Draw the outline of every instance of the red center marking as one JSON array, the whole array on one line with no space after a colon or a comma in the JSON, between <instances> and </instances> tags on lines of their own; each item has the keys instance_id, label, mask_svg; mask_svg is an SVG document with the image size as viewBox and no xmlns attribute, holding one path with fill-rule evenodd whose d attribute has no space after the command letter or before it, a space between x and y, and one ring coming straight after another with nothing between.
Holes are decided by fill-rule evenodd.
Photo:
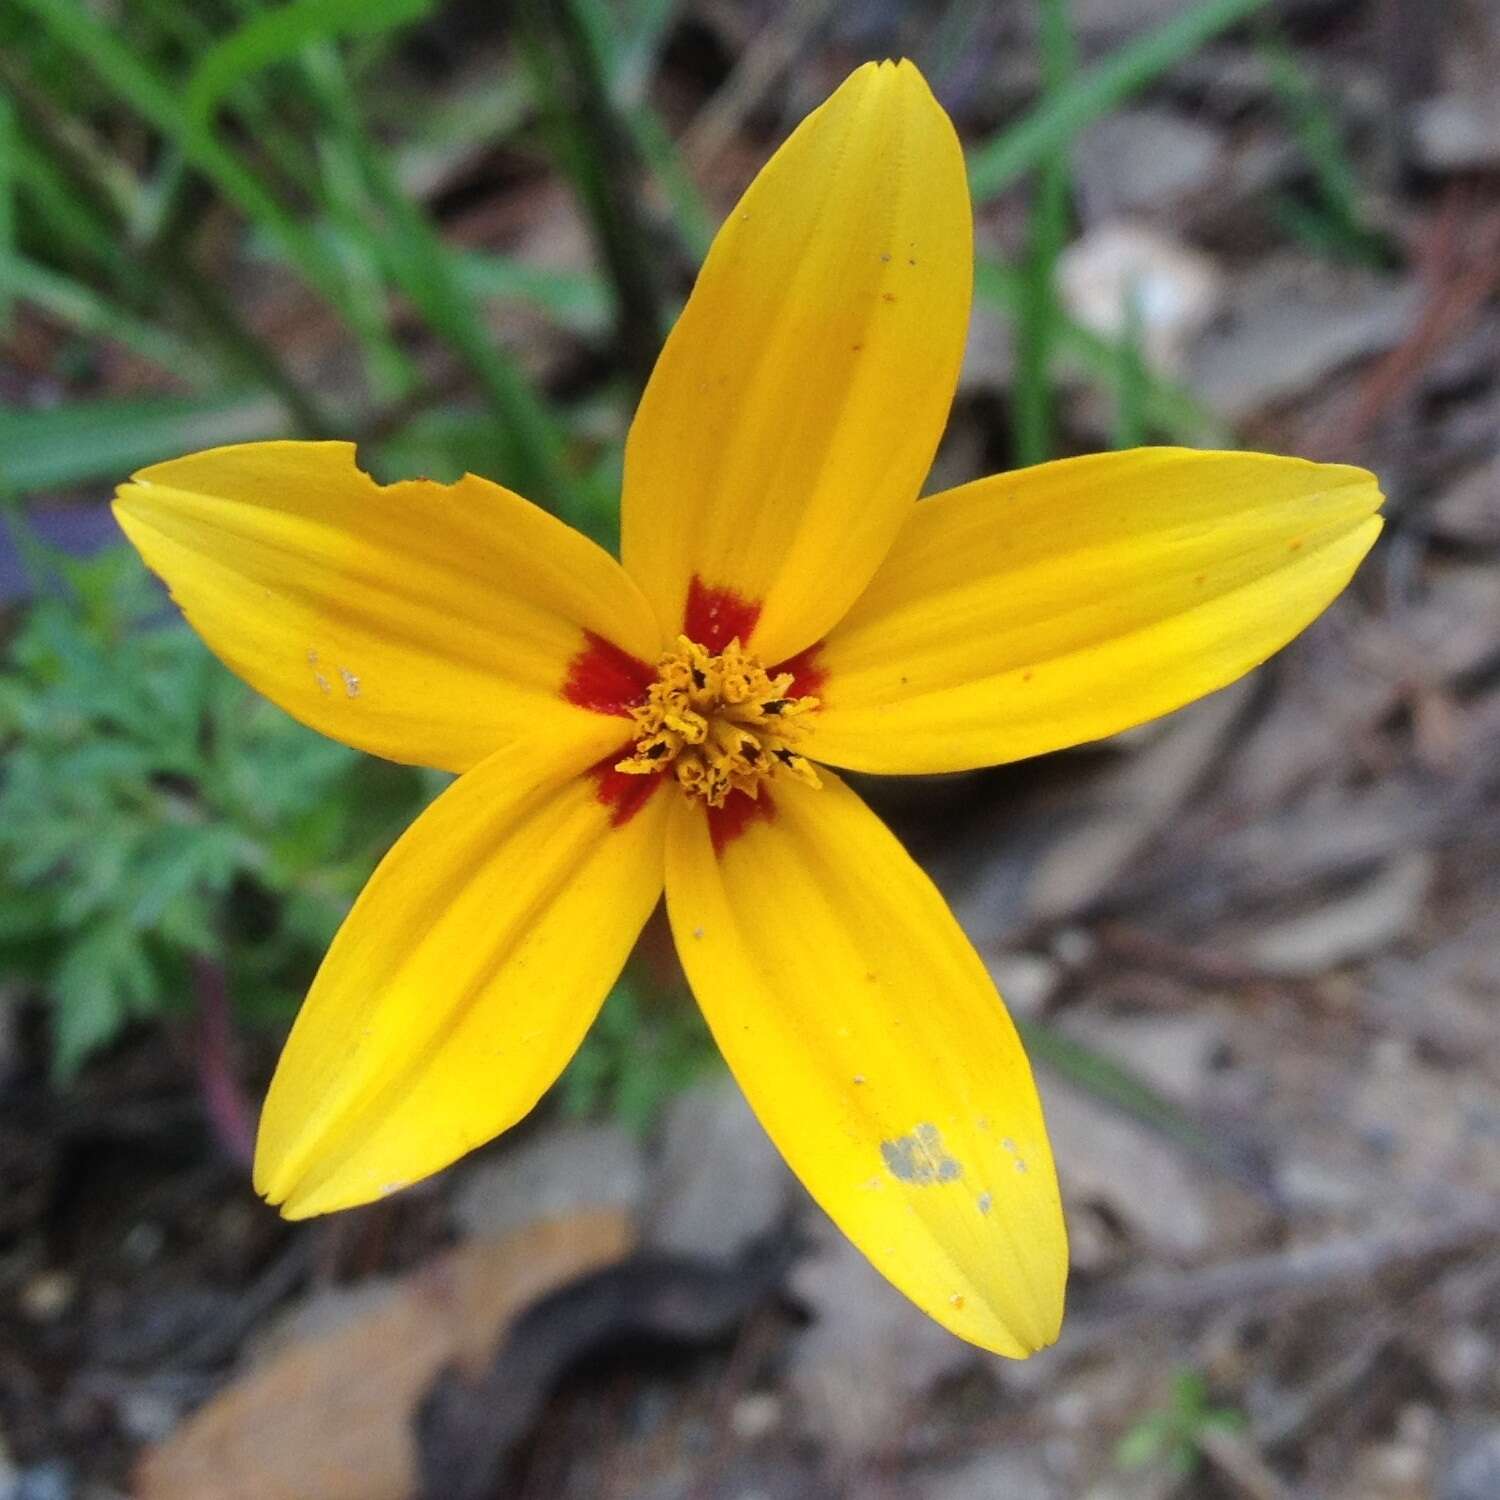
<instances>
[{"instance_id":1,"label":"red center marking","mask_svg":"<svg viewBox=\"0 0 1500 1500\"><path fill-rule=\"evenodd\" d=\"M794 680L788 694L795 697L819 695L828 678L827 670L816 661L823 645L820 640L796 655L768 669L768 675L773 678L784 673L792 673Z\"/></svg>"},{"instance_id":2,"label":"red center marking","mask_svg":"<svg viewBox=\"0 0 1500 1500\"><path fill-rule=\"evenodd\" d=\"M652 667L591 631L584 630L585 646L571 659L561 695L565 700L587 710L603 714L628 717L630 707L642 699L656 675Z\"/></svg>"},{"instance_id":3,"label":"red center marking","mask_svg":"<svg viewBox=\"0 0 1500 1500\"><path fill-rule=\"evenodd\" d=\"M743 792L732 790L721 807L707 807L707 814L710 836L715 856L721 855L728 844L738 837L757 819L770 822L775 818L775 806L769 793L762 787L756 799Z\"/></svg>"},{"instance_id":4,"label":"red center marking","mask_svg":"<svg viewBox=\"0 0 1500 1500\"><path fill-rule=\"evenodd\" d=\"M637 775L620 772L614 767L631 752L632 746L628 743L591 767L587 774L595 779L597 786L597 801L611 809L611 827L622 828L643 808L664 779L660 774Z\"/></svg>"},{"instance_id":5,"label":"red center marking","mask_svg":"<svg viewBox=\"0 0 1500 1500\"><path fill-rule=\"evenodd\" d=\"M747 644L761 612L762 604L747 599L730 589L711 587L695 574L691 580L684 611L683 634L712 653L721 653L736 637L743 647Z\"/></svg>"}]
</instances>

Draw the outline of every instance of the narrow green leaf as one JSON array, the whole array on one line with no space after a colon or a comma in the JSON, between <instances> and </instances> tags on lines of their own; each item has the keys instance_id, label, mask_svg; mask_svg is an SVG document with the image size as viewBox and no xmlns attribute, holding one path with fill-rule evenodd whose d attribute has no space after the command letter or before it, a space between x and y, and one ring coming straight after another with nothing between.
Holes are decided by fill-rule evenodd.
<instances>
[{"instance_id":1,"label":"narrow green leaf","mask_svg":"<svg viewBox=\"0 0 1500 1500\"><path fill-rule=\"evenodd\" d=\"M663 41L672 8L668 0L644 0L634 36L627 40L609 7L600 0L575 0L579 16L592 33L594 48L609 63L611 92L620 106L622 119L635 149L667 198L677 230L690 254L699 261L706 255L717 224L663 121L650 102L645 87L656 50Z\"/></svg>"},{"instance_id":2,"label":"narrow green leaf","mask_svg":"<svg viewBox=\"0 0 1500 1500\"><path fill-rule=\"evenodd\" d=\"M86 8L68 0L16 0L42 23L51 37L84 64L149 123L166 135L227 199L274 238L302 276L344 316L349 312L347 292L340 269L314 234L300 223L233 151L229 150L189 113L178 91Z\"/></svg>"},{"instance_id":3,"label":"narrow green leaf","mask_svg":"<svg viewBox=\"0 0 1500 1500\"><path fill-rule=\"evenodd\" d=\"M307 70L331 116L341 121L347 139L356 150L371 198L384 216L386 233L378 240L387 273L422 312L436 332L455 348L473 369L492 408L508 429L508 437L525 467L513 477L516 485L540 503L550 503L566 513L582 506L579 484L566 462L564 432L526 375L488 333L481 313L455 270L455 259L421 209L404 194L386 158L369 139L360 122L357 104L338 56L329 48L312 48L306 55Z\"/></svg>"},{"instance_id":4,"label":"narrow green leaf","mask_svg":"<svg viewBox=\"0 0 1500 1500\"><path fill-rule=\"evenodd\" d=\"M47 243L65 255L104 268L117 288L127 289L138 300L145 301L150 288L146 271L117 242L118 236L52 159L21 136L16 141L18 185L24 194L24 206L33 228L46 233Z\"/></svg>"},{"instance_id":5,"label":"narrow green leaf","mask_svg":"<svg viewBox=\"0 0 1500 1500\"><path fill-rule=\"evenodd\" d=\"M620 16L617 36L602 32L597 40L612 44L611 88L620 106L632 106L643 102L662 47L680 6L680 0L635 0L619 8ZM581 6L593 24L614 19L596 0L586 0Z\"/></svg>"},{"instance_id":6,"label":"narrow green leaf","mask_svg":"<svg viewBox=\"0 0 1500 1500\"><path fill-rule=\"evenodd\" d=\"M595 336L607 329L610 306L608 292L596 274L539 267L486 251L460 252L455 258L455 270L470 296L532 305L562 326L578 334Z\"/></svg>"},{"instance_id":7,"label":"narrow green leaf","mask_svg":"<svg viewBox=\"0 0 1500 1500\"><path fill-rule=\"evenodd\" d=\"M1102 62L1079 73L1072 83L1043 102L1017 123L969 153L969 180L975 203L989 201L1074 138L1077 134L1209 41L1268 4L1270 0L1206 0L1130 42Z\"/></svg>"},{"instance_id":8,"label":"narrow green leaf","mask_svg":"<svg viewBox=\"0 0 1500 1500\"><path fill-rule=\"evenodd\" d=\"M1319 88L1293 50L1267 26L1259 50L1268 68L1277 103L1313 174L1318 208L1308 209L1285 195L1273 202L1273 212L1287 230L1323 253L1351 262L1379 267L1391 264L1391 249L1382 236L1368 226L1363 205L1363 190L1356 170L1343 142L1340 124Z\"/></svg>"},{"instance_id":9,"label":"narrow green leaf","mask_svg":"<svg viewBox=\"0 0 1500 1500\"><path fill-rule=\"evenodd\" d=\"M321 183L331 221L324 230L344 271L350 302L351 330L362 347L370 392L383 404L398 400L412 392L418 384L415 363L397 341L392 330L390 299L371 220L372 216L356 149L335 129L318 142Z\"/></svg>"},{"instance_id":10,"label":"narrow green leaf","mask_svg":"<svg viewBox=\"0 0 1500 1500\"><path fill-rule=\"evenodd\" d=\"M1147 1126L1208 1165L1257 1190L1265 1190L1264 1170L1252 1150L1206 1127L1127 1068L1081 1042L1043 1023L1016 1021L1030 1055L1100 1101Z\"/></svg>"},{"instance_id":11,"label":"narrow green leaf","mask_svg":"<svg viewBox=\"0 0 1500 1500\"><path fill-rule=\"evenodd\" d=\"M15 254L7 264L0 263L0 280L16 298L29 303L82 334L115 340L171 373L192 378L207 375L207 369L195 348L158 323L139 317L78 280Z\"/></svg>"},{"instance_id":12,"label":"narrow green leaf","mask_svg":"<svg viewBox=\"0 0 1500 1500\"><path fill-rule=\"evenodd\" d=\"M1186 445L1234 447L1234 438L1222 421L1179 385L1143 367L1140 399L1147 424L1161 435ZM1059 311L1055 332L1059 356L1073 362L1092 378L1108 385L1118 381L1122 354L1118 343L1094 333ZM1029 289L1021 272L989 257L979 257L975 264L975 297L1010 318L1017 317Z\"/></svg>"},{"instance_id":13,"label":"narrow green leaf","mask_svg":"<svg viewBox=\"0 0 1500 1500\"><path fill-rule=\"evenodd\" d=\"M17 182L19 174L18 155L19 140L14 109L7 94L0 94L0 338L10 333L13 305L14 281Z\"/></svg>"},{"instance_id":14,"label":"narrow green leaf","mask_svg":"<svg viewBox=\"0 0 1500 1500\"><path fill-rule=\"evenodd\" d=\"M1122 333L1118 346L1116 389L1116 410L1113 438L1115 447L1122 450L1139 446L1147 441L1146 403L1149 379L1142 346L1143 324L1139 288L1133 281L1125 293L1126 304Z\"/></svg>"},{"instance_id":15,"label":"narrow green leaf","mask_svg":"<svg viewBox=\"0 0 1500 1500\"><path fill-rule=\"evenodd\" d=\"M377 32L423 18L431 11L434 0L292 0L288 3L258 12L202 55L185 89L185 112L198 128L206 128L218 103L247 76L274 63L294 57L310 42L343 35Z\"/></svg>"},{"instance_id":16,"label":"narrow green leaf","mask_svg":"<svg viewBox=\"0 0 1500 1500\"><path fill-rule=\"evenodd\" d=\"M1026 287L1017 327L1015 379L1012 392L1014 449L1017 463L1023 466L1041 463L1054 455L1055 445L1052 357L1059 314L1055 281L1057 261L1066 243L1070 205L1070 170L1066 148L1060 146L1043 158L1037 176L1029 218L1024 273ZM1066 0L1043 0L1041 11L1042 69L1046 99L1054 99L1066 88L1075 68L1075 51Z\"/></svg>"},{"instance_id":17,"label":"narrow green leaf","mask_svg":"<svg viewBox=\"0 0 1500 1500\"><path fill-rule=\"evenodd\" d=\"M226 443L272 437L284 430L285 416L280 401L261 392L221 392L209 396L185 398L115 398L73 403L51 410L0 410L0 493L12 496L33 490L71 486L94 480L117 480L137 467L186 452Z\"/></svg>"}]
</instances>

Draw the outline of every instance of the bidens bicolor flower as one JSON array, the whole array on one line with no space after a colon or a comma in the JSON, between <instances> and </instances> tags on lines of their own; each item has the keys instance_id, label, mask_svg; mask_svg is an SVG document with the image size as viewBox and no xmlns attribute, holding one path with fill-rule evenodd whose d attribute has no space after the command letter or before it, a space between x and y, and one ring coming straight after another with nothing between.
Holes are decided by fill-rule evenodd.
<instances>
[{"instance_id":1,"label":"bidens bicolor flower","mask_svg":"<svg viewBox=\"0 0 1500 1500\"><path fill-rule=\"evenodd\" d=\"M272 442L228 447L147 468L118 492L118 520L209 645L249 683L312 727L371 753L461 773L383 860L334 941L286 1045L259 1127L255 1184L291 1218L364 1203L434 1172L525 1116L572 1056L663 888L674 942L712 1033L768 1133L816 1200L887 1278L957 1336L1017 1358L1054 1340L1062 1314L1068 1251L1053 1164L1028 1061L985 968L932 884L832 767L895 774L959 771L1111 735L1231 682L1291 639L1337 595L1379 531L1377 485L1365 471L1266 456L1156 449L1060 461L917 500L956 386L972 291L971 217L959 141L914 66L861 67L777 152L724 224L649 383L626 445L621 562L517 495L479 478L375 484L343 443Z\"/></svg>"}]
</instances>

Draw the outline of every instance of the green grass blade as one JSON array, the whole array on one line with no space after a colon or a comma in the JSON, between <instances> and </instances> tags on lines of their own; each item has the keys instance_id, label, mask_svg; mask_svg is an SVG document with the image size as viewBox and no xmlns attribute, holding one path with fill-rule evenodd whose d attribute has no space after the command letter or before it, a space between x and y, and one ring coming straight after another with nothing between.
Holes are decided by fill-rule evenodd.
<instances>
[{"instance_id":1,"label":"green grass blade","mask_svg":"<svg viewBox=\"0 0 1500 1500\"><path fill-rule=\"evenodd\" d=\"M210 373L194 347L156 322L137 316L78 280L17 255L0 267L0 282L13 296L34 306L81 334L116 341L167 371L191 379L204 377Z\"/></svg>"},{"instance_id":2,"label":"green grass blade","mask_svg":"<svg viewBox=\"0 0 1500 1500\"><path fill-rule=\"evenodd\" d=\"M1140 400L1148 427L1177 443L1217 447L1235 447L1233 436L1223 422L1181 386L1147 369L1142 369ZM1058 356L1074 363L1091 378L1107 384L1118 380L1121 356L1118 344L1097 334L1060 312L1055 332ZM1017 317L1028 293L1026 280L1020 271L987 257L979 257L975 265L975 296L1010 320Z\"/></svg>"},{"instance_id":3,"label":"green grass blade","mask_svg":"<svg viewBox=\"0 0 1500 1500\"><path fill-rule=\"evenodd\" d=\"M33 216L32 229L45 232L48 244L67 257L102 267L118 286L128 286L139 296L145 289L145 279L138 266L125 255L107 221L84 198L49 155L32 145L24 136L17 136L15 143L15 166L18 192L24 199L24 212Z\"/></svg>"},{"instance_id":4,"label":"green grass blade","mask_svg":"<svg viewBox=\"0 0 1500 1500\"><path fill-rule=\"evenodd\" d=\"M351 331L363 349L368 387L379 402L388 403L409 394L418 384L416 366L394 337L390 324L391 310L379 254L368 231L370 217L358 160L343 139L330 136L318 142L322 182L332 220L339 227L334 241L332 223L325 232L343 269L350 296Z\"/></svg>"},{"instance_id":5,"label":"green grass blade","mask_svg":"<svg viewBox=\"0 0 1500 1500\"><path fill-rule=\"evenodd\" d=\"M581 337L596 338L608 331L611 297L601 278L592 272L565 270L531 264L495 252L480 250L451 250L453 271L467 298L476 302L512 303L535 309L561 328ZM347 224L329 225L325 235L335 255L363 255L366 242L355 242Z\"/></svg>"},{"instance_id":6,"label":"green grass blade","mask_svg":"<svg viewBox=\"0 0 1500 1500\"><path fill-rule=\"evenodd\" d=\"M1263 1193L1269 1191L1264 1166L1251 1146L1207 1127L1128 1068L1043 1022L1017 1020L1017 1026L1030 1056L1099 1101L1146 1126L1207 1165Z\"/></svg>"},{"instance_id":7,"label":"green grass blade","mask_svg":"<svg viewBox=\"0 0 1500 1500\"><path fill-rule=\"evenodd\" d=\"M1338 122L1314 82L1289 46L1268 29L1258 49L1269 70L1273 91L1282 114L1313 175L1319 210L1310 209L1286 196L1272 206L1283 227L1318 250L1353 263L1382 267L1391 263L1391 247L1366 224L1361 183L1343 143Z\"/></svg>"},{"instance_id":8,"label":"green grass blade","mask_svg":"<svg viewBox=\"0 0 1500 1500\"><path fill-rule=\"evenodd\" d=\"M717 218L710 209L662 120L655 110L643 103L626 112L626 121L635 146L668 200L679 236L694 260L700 262L705 256L716 232Z\"/></svg>"},{"instance_id":9,"label":"green grass blade","mask_svg":"<svg viewBox=\"0 0 1500 1500\"><path fill-rule=\"evenodd\" d=\"M972 194L977 204L989 201L1074 138L1080 132L1210 40L1267 5L1270 0L1208 0L1127 44L1106 60L1080 72L1070 85L1039 105L1030 114L969 154L969 175Z\"/></svg>"},{"instance_id":10,"label":"green grass blade","mask_svg":"<svg viewBox=\"0 0 1500 1500\"><path fill-rule=\"evenodd\" d=\"M510 59L471 83L456 83L439 98L389 91L383 101L383 113L410 119L401 142L391 145L394 173L408 194L423 196L444 176L450 163L480 149L490 148L514 135L530 109L530 92L517 65Z\"/></svg>"},{"instance_id":11,"label":"green grass blade","mask_svg":"<svg viewBox=\"0 0 1500 1500\"><path fill-rule=\"evenodd\" d=\"M1116 408L1113 438L1115 448L1121 450L1137 447L1146 442L1148 435L1146 400L1148 378L1143 349L1143 320L1138 286L1132 283L1126 291L1126 304L1122 333L1118 346L1116 389Z\"/></svg>"},{"instance_id":12,"label":"green grass blade","mask_svg":"<svg viewBox=\"0 0 1500 1500\"><path fill-rule=\"evenodd\" d=\"M611 88L617 105L625 109L643 102L662 47L680 6L680 0L638 0L626 6L618 28L618 36L611 36L613 18L594 0L589 0L578 8L594 13L589 19L596 28L596 45L614 43L607 55L612 57ZM600 19L611 27L605 31Z\"/></svg>"},{"instance_id":13,"label":"green grass blade","mask_svg":"<svg viewBox=\"0 0 1500 1500\"><path fill-rule=\"evenodd\" d=\"M429 322L435 332L460 353L478 377L486 399L502 423L521 469L513 481L536 501L558 507L563 514L583 508L587 501L566 461L564 433L525 375L487 333L481 308L469 294L456 269L454 257L420 209L403 193L387 159L370 141L361 124L353 94L337 54L328 46L309 48L304 55L307 72L358 158L372 200L384 217L385 232L378 241L386 271Z\"/></svg>"},{"instance_id":14,"label":"green grass blade","mask_svg":"<svg viewBox=\"0 0 1500 1500\"><path fill-rule=\"evenodd\" d=\"M74 402L51 410L0 409L0 492L9 497L40 489L62 488L100 480L116 481L140 466L183 453L227 443L274 436L283 429L284 415L280 401L260 391L239 391L189 398L132 398Z\"/></svg>"},{"instance_id":15,"label":"green grass blade","mask_svg":"<svg viewBox=\"0 0 1500 1500\"><path fill-rule=\"evenodd\" d=\"M16 257L16 234L19 167L19 135L14 109L7 95L0 94L0 338L10 334L13 308L14 264Z\"/></svg>"},{"instance_id":16,"label":"green grass blade","mask_svg":"<svg viewBox=\"0 0 1500 1500\"><path fill-rule=\"evenodd\" d=\"M613 342L620 361L638 389L645 387L666 333L652 236L643 215L637 186L639 155L626 129L604 64L610 54L595 24L584 19L582 0L529 0L522 8L525 58L542 127L586 217L595 249L613 295Z\"/></svg>"},{"instance_id":17,"label":"green grass blade","mask_svg":"<svg viewBox=\"0 0 1500 1500\"><path fill-rule=\"evenodd\" d=\"M1053 456L1055 448L1054 396L1050 374L1058 311L1055 278L1057 261L1066 243L1070 205L1070 170L1066 148L1060 146L1041 161L1029 221L1025 271L1026 289L1017 326L1015 379L1012 392L1013 442L1017 464L1024 466L1040 463ZM1075 53L1066 0L1042 0L1041 45L1045 99L1055 98L1065 89L1074 70Z\"/></svg>"},{"instance_id":18,"label":"green grass blade","mask_svg":"<svg viewBox=\"0 0 1500 1500\"><path fill-rule=\"evenodd\" d=\"M251 331L216 287L200 275L177 243L136 243L126 226L150 217L140 209L147 196L122 162L104 158L98 148L49 114L47 100L37 101L48 149L66 166L66 175L39 150L27 150L23 157L29 195L40 203L42 221L63 226L76 256L88 261L102 261L133 314L153 316L165 292L194 323L199 342L219 353L222 370L236 382L245 376L262 382L280 397L293 424L307 436L327 435L326 425L315 405L283 368L275 350ZM164 155L170 160L178 155L175 143L168 141ZM74 297L64 310L71 314L78 306Z\"/></svg>"},{"instance_id":19,"label":"green grass blade","mask_svg":"<svg viewBox=\"0 0 1500 1500\"><path fill-rule=\"evenodd\" d=\"M454 260L457 274L470 296L491 300L517 302L535 307L561 326L578 335L596 337L607 330L610 310L609 293L598 275L538 267L488 252L460 252Z\"/></svg>"},{"instance_id":20,"label":"green grass blade","mask_svg":"<svg viewBox=\"0 0 1500 1500\"><path fill-rule=\"evenodd\" d=\"M431 11L434 0L294 0L273 9L259 11L202 55L193 71L185 91L185 110L198 128L206 128L219 102L248 76L272 64L297 56L308 43L337 36L381 31L421 19Z\"/></svg>"},{"instance_id":21,"label":"green grass blade","mask_svg":"<svg viewBox=\"0 0 1500 1500\"><path fill-rule=\"evenodd\" d=\"M696 261L702 261L713 238L716 222L663 121L645 96L650 63L665 34L671 7L660 0L644 0L636 34L626 41L608 7L600 0L573 0L580 20L589 30L595 51L610 68L609 85L634 148L667 198L680 239Z\"/></svg>"},{"instance_id":22,"label":"green grass blade","mask_svg":"<svg viewBox=\"0 0 1500 1500\"><path fill-rule=\"evenodd\" d=\"M341 271L317 239L273 195L244 163L189 114L179 93L89 11L70 0L16 0L39 20L55 42L67 49L148 122L168 137L232 204L274 238L302 276L345 317L351 310Z\"/></svg>"}]
</instances>

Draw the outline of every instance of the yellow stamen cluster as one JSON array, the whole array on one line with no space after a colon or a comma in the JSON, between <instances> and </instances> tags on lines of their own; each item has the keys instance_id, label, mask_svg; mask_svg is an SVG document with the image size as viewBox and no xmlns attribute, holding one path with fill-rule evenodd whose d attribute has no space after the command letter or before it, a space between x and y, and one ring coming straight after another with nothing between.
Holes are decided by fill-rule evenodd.
<instances>
[{"instance_id":1,"label":"yellow stamen cluster","mask_svg":"<svg viewBox=\"0 0 1500 1500\"><path fill-rule=\"evenodd\" d=\"M721 807L732 790L757 798L762 782L786 773L815 788L821 784L813 765L793 747L805 736L808 726L798 720L819 705L815 696L788 697L795 678L789 672L770 677L754 656L743 651L737 638L717 655L685 637L679 637L679 649L662 657L645 702L629 711L641 731L630 756L616 764L618 772L646 775L671 769L683 791L702 798L712 807Z\"/></svg>"}]
</instances>

